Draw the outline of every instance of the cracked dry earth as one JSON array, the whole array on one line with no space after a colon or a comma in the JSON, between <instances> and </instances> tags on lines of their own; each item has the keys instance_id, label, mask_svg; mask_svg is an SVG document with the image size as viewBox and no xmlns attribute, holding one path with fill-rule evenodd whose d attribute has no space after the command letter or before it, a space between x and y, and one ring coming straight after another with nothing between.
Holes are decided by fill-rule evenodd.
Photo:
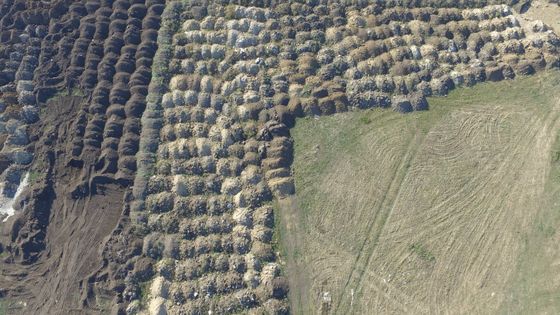
<instances>
[{"instance_id":1,"label":"cracked dry earth","mask_svg":"<svg viewBox=\"0 0 560 315\"><path fill-rule=\"evenodd\" d=\"M520 24L516 16L517 1L359 1L351 3L317 0L280 2L258 1L177 1L149 0L28 1L8 0L0 1L0 71L0 127L3 197L12 199L27 173L30 181L15 201L16 214L1 225L1 252L0 294L6 298L8 312L31 314L74 314L111 312L118 314L290 314L289 287L276 249L274 201L295 193L291 170L293 143L289 130L297 117L328 115L349 110L383 107L402 112L428 109L427 96L442 96L455 87L471 86L479 82L509 79L560 66L558 36L539 20Z\"/></svg>"}]
</instances>

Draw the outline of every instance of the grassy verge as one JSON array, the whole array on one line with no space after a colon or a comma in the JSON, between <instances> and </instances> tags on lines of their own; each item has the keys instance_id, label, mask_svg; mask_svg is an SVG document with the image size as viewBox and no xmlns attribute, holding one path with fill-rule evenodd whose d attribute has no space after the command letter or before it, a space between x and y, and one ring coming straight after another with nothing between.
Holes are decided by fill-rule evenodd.
<instances>
[{"instance_id":1,"label":"grassy verge","mask_svg":"<svg viewBox=\"0 0 560 315\"><path fill-rule=\"evenodd\" d=\"M558 273L560 269L558 265L560 261L560 252L557 247L560 242L560 234L558 230L560 222L560 135L558 133L550 154L550 170L547 181L542 206L528 232L523 235L524 244L514 276L509 283L509 294L500 311L503 314L560 314L560 286Z\"/></svg>"}]
</instances>

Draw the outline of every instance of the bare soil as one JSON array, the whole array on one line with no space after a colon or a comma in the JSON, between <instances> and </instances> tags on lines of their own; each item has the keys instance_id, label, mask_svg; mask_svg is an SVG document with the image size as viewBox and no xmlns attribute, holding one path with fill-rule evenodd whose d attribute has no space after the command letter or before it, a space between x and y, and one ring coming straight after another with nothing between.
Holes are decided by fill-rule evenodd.
<instances>
[{"instance_id":1,"label":"bare soil","mask_svg":"<svg viewBox=\"0 0 560 315\"><path fill-rule=\"evenodd\" d=\"M44 111L43 123L37 125L34 129L38 138L36 152L36 159L44 172L25 192L20 202L33 210L20 213L10 219L4 227L2 243L9 244L10 255L4 257L0 275L3 291L7 292L6 298L10 301L25 301L25 306L17 303L13 313L26 313L73 314L96 313L107 310L89 299L93 294L96 273L107 265L102 254L105 243L120 220L123 210L122 204L126 189L117 183L94 181L91 175L92 166L81 168L68 166L63 156L59 156L73 139L72 124L83 98L69 96L52 99L48 104L50 111Z\"/></svg>"}]
</instances>

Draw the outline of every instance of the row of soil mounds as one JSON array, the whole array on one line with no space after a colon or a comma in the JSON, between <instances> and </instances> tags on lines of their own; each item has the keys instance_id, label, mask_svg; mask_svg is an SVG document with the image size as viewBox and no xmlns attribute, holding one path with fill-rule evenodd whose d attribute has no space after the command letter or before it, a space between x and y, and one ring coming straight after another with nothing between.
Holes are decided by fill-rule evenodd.
<instances>
[{"instance_id":1,"label":"row of soil mounds","mask_svg":"<svg viewBox=\"0 0 560 315\"><path fill-rule=\"evenodd\" d=\"M0 1L0 94L0 181L5 183L2 193L12 196L27 173L30 185L15 202L16 214L0 224L0 297L6 298L14 313L41 314L97 313L107 311L118 302L112 300L121 290L112 280L125 272L127 265L117 266L114 262L125 262L135 248L122 233L127 217L128 188L136 171L136 154L140 137L140 119L146 106L145 101L151 79L152 60L158 47L157 40L161 14L165 5L165 0L141 0L21 1ZM17 304L10 303L18 300L26 302ZM98 287L95 283L108 283ZM117 271L109 274L108 269Z\"/></svg>"}]
</instances>

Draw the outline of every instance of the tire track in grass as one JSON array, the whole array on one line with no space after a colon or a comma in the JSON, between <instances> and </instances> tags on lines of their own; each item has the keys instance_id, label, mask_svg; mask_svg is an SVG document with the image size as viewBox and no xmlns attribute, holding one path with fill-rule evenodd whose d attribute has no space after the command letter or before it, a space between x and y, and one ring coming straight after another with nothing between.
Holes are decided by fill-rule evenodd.
<instances>
[{"instance_id":1,"label":"tire track in grass","mask_svg":"<svg viewBox=\"0 0 560 315\"><path fill-rule=\"evenodd\" d=\"M416 133L414 137L410 140L406 153L399 166L396 170L388 190L384 195L381 205L380 211L376 213L374 220L370 221L366 229L368 235L360 247L359 253L351 269L352 270L338 298L339 303L337 303L333 313L338 313L347 314L350 308L347 301L348 297L348 289L354 281L354 279L359 279L359 284L361 283L372 253L377 244L380 235L393 207L387 205L388 202L394 202L399 194L401 189L401 184L407 173L406 166L408 166L421 142L421 136ZM363 255L367 249L367 255ZM378 226L380 229L373 229ZM365 259L365 264L361 265ZM345 311L340 309L345 307ZM394 199L390 198L395 195ZM359 287L357 285L353 287Z\"/></svg>"},{"instance_id":2,"label":"tire track in grass","mask_svg":"<svg viewBox=\"0 0 560 315\"><path fill-rule=\"evenodd\" d=\"M365 269L369 264L369 262L373 253L373 248L372 250L368 256L367 262L363 271L362 269L361 271L362 275L357 286L358 288L362 285L363 281L363 273L367 273L371 276L372 272ZM409 298L407 298L406 294L401 294L402 297L404 297L403 300L412 300ZM394 209L396 201L398 197L393 200L393 206L389 209ZM410 302L406 303L407 302L401 302L402 305L409 304L415 304ZM406 161L411 157L407 156L408 157L402 161ZM389 216L390 212L389 212L386 217L384 222L386 222L386 218ZM381 231L377 234L377 239L381 233ZM383 224L380 230L386 225ZM470 128L471 131L475 129L476 128ZM406 177L406 174L404 174L402 178ZM400 193L400 187L399 189L399 194L397 194L397 197ZM378 241L376 241L374 245L376 245ZM461 134L460 132L457 134ZM344 294L345 290L342 294ZM363 253L363 249L362 252L360 253ZM469 133L471 132L466 132ZM402 184L402 179L401 182ZM394 187L394 182L393 185Z\"/></svg>"},{"instance_id":3,"label":"tire track in grass","mask_svg":"<svg viewBox=\"0 0 560 315\"><path fill-rule=\"evenodd\" d=\"M445 218L450 218L450 214L447 211L444 216L437 222L441 223L434 227L433 225L427 226L426 230L422 230L418 232L418 234L415 233L418 239L423 239L422 235L426 235L430 232L436 230L436 227L441 230L441 225L449 221ZM478 128L468 128L463 130L462 134L465 134L466 138L470 139L477 136L472 130L483 130L488 133L489 129L485 127L488 124L484 124ZM435 217L427 218L424 216L428 213L423 212L415 216L415 218L409 218L409 222L425 222L432 222ZM461 198L466 202L472 203L474 196L480 196L480 193L485 192L486 183L482 188L477 186L477 190L468 194L472 197ZM472 186L477 180L472 179L462 187L460 191L466 192L466 186ZM475 177L480 181L481 174L487 174L490 170L485 166L486 171L479 171ZM400 251L396 248L390 251L392 252L398 252L402 255L407 252L406 248L401 247ZM445 198L445 202L442 204L455 204L451 201L457 198L450 198ZM460 207L454 207L458 209L463 209L467 208L466 204ZM441 155L441 159L447 160L445 154ZM393 259L398 260L398 255L393 255ZM412 233L413 228L408 228L409 234ZM436 305L435 301L431 301L429 305ZM478 121L468 118L466 118L474 123ZM456 193L453 195L458 198L461 195ZM454 163L455 159L451 159L453 160L449 160L450 163ZM460 213L456 213L461 217L465 216ZM460 228L454 228L453 231L458 231ZM400 231L399 235L407 232L404 231ZM493 123L494 119L490 119L489 123ZM391 235L391 238L395 239L396 235ZM486 180L487 184L490 182L490 179ZM434 159L425 159L431 161ZM433 208L431 208L431 212L433 213ZM412 185L413 186L417 186L420 184ZM434 236L438 238L442 236ZM479 135L483 137L485 135ZM429 239L433 240L433 237ZM483 200L478 200L481 202ZM444 227L448 225L447 223ZM446 231L453 232L448 230ZM461 225L459 221L459 225ZM414 229L415 231L418 229Z\"/></svg>"},{"instance_id":4,"label":"tire track in grass","mask_svg":"<svg viewBox=\"0 0 560 315\"><path fill-rule=\"evenodd\" d=\"M494 165L487 163L484 168L473 177L470 177L467 182L465 182L459 190L448 196L429 209L432 210L436 210L451 206L455 201L453 200L459 198L461 199L468 191L472 192L468 195L476 195L485 190L485 186L489 180L483 182L485 185L475 184L482 179L480 179L481 174L490 173ZM409 227L404 229L400 228L398 233L392 235L395 237L402 236L407 233L409 233L413 230L417 230L413 227ZM426 213L423 213L416 218L430 220L437 218L434 216L426 217ZM445 153L437 153L432 150L429 154L440 156L444 158ZM422 177L420 171L418 176L412 177L414 182L416 182L415 177ZM431 230L438 230L438 226L428 228ZM519 139L517 136L523 132L521 129L516 135L515 138ZM474 192L472 190L472 186L476 186ZM433 214L436 215L440 215L440 211ZM435 148L438 146L432 145L431 148ZM536 120L533 120L533 124L535 124ZM423 232L429 232L428 230Z\"/></svg>"},{"instance_id":5,"label":"tire track in grass","mask_svg":"<svg viewBox=\"0 0 560 315\"><path fill-rule=\"evenodd\" d=\"M391 127L391 132L379 127L379 123L376 117L374 129L367 128L361 134L359 146L368 148L359 154L348 157L346 152L327 159L333 163L324 178L320 179L319 190L311 194L315 201L314 208L328 210L321 213L320 217L311 222L311 229L307 231L309 239L314 240L313 244L319 246L310 246L307 250L313 251L317 248L321 248L321 254L317 252L315 256L319 256L312 260L310 269L317 271L310 282L316 284L311 286L310 290L320 301L319 292L325 292L326 284L335 301L347 277L350 273L353 261L349 261L346 257L356 257L360 246L368 234L366 232L368 223L372 221L381 207L382 198L389 188L393 174L400 164L401 160L393 157L404 157L412 135L409 131L404 135ZM355 188L361 183L369 181L373 178L383 178L383 181L376 181L376 185L370 185L360 188L358 194ZM375 161L376 171L371 172L363 167L353 168L352 165L367 165ZM343 237L329 232L338 229L353 231ZM337 202L333 203L321 202L334 197ZM344 214L351 211L357 215L349 217ZM344 176L349 173L357 174L349 179ZM333 190L333 186L346 188ZM313 306L322 302L314 300ZM399 145L387 145L391 143L398 143ZM336 226L329 223L336 222Z\"/></svg>"},{"instance_id":6,"label":"tire track in grass","mask_svg":"<svg viewBox=\"0 0 560 315\"><path fill-rule=\"evenodd\" d=\"M514 154L510 154L502 158L498 168L487 177L482 185L478 186L476 191L471 192L467 198L459 199L458 202L468 202L470 206L453 203L453 209L474 209L466 213L458 212L454 215L449 213L446 217L450 219L454 217L457 222L446 225L455 226L454 230L458 233L462 230L473 240L473 244L464 246L457 245L463 247L471 261L464 269L453 268L455 273L449 268L457 264L437 264L435 269L428 281L433 284L439 282L435 275L455 274L454 281L461 278L465 281L469 281L469 274L478 274L482 276L471 280L484 283L490 275L490 265L495 255L480 255L480 253L492 253L491 246L499 241L500 235L492 236L488 229L501 221L503 210L502 201L507 199L507 195L499 194L492 195L488 192L501 180L495 181L497 177L504 179L510 177L506 167L511 165ZM505 148L501 151L507 154L509 148L519 148L521 143L526 143L532 136L527 137L511 137L519 140ZM446 247L446 257L460 257L461 250L454 246ZM429 229L436 233L442 235L446 233L445 224L447 219ZM442 292L441 297L434 293L432 301L433 305L446 305L446 300L441 298L447 296L446 292ZM524 130L530 133L536 120L533 120ZM485 131L489 131L491 127L485 126ZM431 237L428 242L434 242L434 237ZM469 218L479 218L473 222ZM437 233L436 227L443 232ZM482 248L488 248L485 250L474 251ZM497 211L490 211L484 209L494 209ZM469 226L469 221L475 224ZM479 271L474 273L473 268ZM427 235L427 231L422 234Z\"/></svg>"},{"instance_id":7,"label":"tire track in grass","mask_svg":"<svg viewBox=\"0 0 560 315\"><path fill-rule=\"evenodd\" d=\"M542 134L543 129L538 127L541 125L538 119L533 119L530 124L522 125L527 128L517 129L517 133L508 138L514 140L514 143L504 148L503 152L508 152L507 157L501 161L500 165L496 171L490 172L491 176L485 180L486 184L482 185L483 187L477 190L479 192L474 192L469 195L474 196L480 196L481 193L485 191L490 187L496 186L491 182L499 182L505 176L515 181L515 174L511 174L510 176L506 176L508 172L508 169L525 169L525 164L533 160L530 155L526 155L524 159L517 161L517 156L518 158L522 148L526 148L537 141L536 137L540 139L539 134ZM488 207L480 207L476 206L476 208L482 210L479 211L475 209L472 215L475 216L485 215L484 219L481 216L480 224L470 229L469 235L480 235L476 239L477 245L472 245L471 248L476 248L480 246L490 246L504 236L497 235L494 237L490 235L486 232L487 229L480 231L478 227L487 226L485 227L496 226L500 220L496 216L494 211L482 211ZM468 228L468 224L461 220L463 217L468 218L470 214L461 214L461 212L456 212L461 218L455 218L456 223L451 224L441 225L448 220L442 217L443 220L436 226L428 225L426 230L421 229L420 234L427 235L433 232L438 231L447 226L452 226L452 229L446 229L445 233L436 233L439 235L434 235L430 239L431 241L444 238L448 235L460 233L462 229ZM451 311L443 305L448 304L448 301L443 304L441 299L446 299L447 294L444 290L439 294L434 294L435 300L430 300L431 311L438 311L442 312ZM397 255L392 255L394 258L386 257L383 258L384 261L395 261L393 262L401 261L396 265L400 266L395 268L401 271L398 273L402 273L402 265L405 261L406 248L400 246L400 248L392 248L389 252L398 252ZM478 274L489 276L488 271L492 269L483 262L495 261L494 256L499 257L500 252L496 252L492 257L487 257L480 263L467 268L463 271L467 271L467 274L472 274L474 271L468 271L477 266L484 266L486 271L482 270L475 273ZM491 203L494 205L489 208L499 208L502 217L505 218L506 212L505 210L510 208L502 206L500 200L509 200L510 196L516 195L514 192L509 192L502 198L497 197L492 199ZM481 198L476 198L480 201L470 206L471 207L477 204L488 204L488 199L493 196L487 193L486 196L481 196ZM496 123L492 118L488 123L493 125L490 127L484 129L484 132L494 132ZM440 264L438 270L440 270L439 274L443 275L446 274L455 274L452 269L447 272L441 272L447 269L440 269L446 267ZM460 249L455 248L458 246L451 243L445 248L450 249L455 249L454 252L460 253ZM511 201L512 204L521 204L523 197L527 195L519 191L519 195L523 195L519 202L515 201ZM457 210L470 208L464 203L463 205L454 207ZM473 259L477 260L479 255L475 252L467 255L474 257ZM504 141L499 135L495 135L494 139L500 142ZM421 217L417 216L415 218L409 218L408 222L417 222L416 219ZM473 201L472 198L467 198L462 200L466 202L471 199L470 205ZM429 218L421 221L430 222L434 220ZM455 281L455 284L447 283L453 287L459 284ZM516 148L512 152L508 151L508 148ZM472 306L476 309L468 308L472 311L476 310L478 306ZM394 239L396 237L392 234L390 238ZM456 276L453 279L447 279L452 281L456 280ZM545 123L546 126L550 126L551 123ZM431 276L429 282L434 282ZM489 172L480 171L479 174ZM451 237L450 241L454 239L458 237ZM526 135L523 137L519 137L519 135ZM514 163L513 167L507 167L513 165L510 163ZM467 303L462 305L468 307ZM468 276L465 280L471 279ZM480 252L490 252L488 250ZM420 312L417 309L415 313ZM539 171L538 174L543 173ZM551 117L556 115L550 115ZM524 174L528 174L526 171ZM453 202L449 203L453 205ZM481 281L485 279L481 278ZM489 279L484 281L490 281ZM392 300L390 303L394 303ZM473 279L477 281L479 280Z\"/></svg>"}]
</instances>

